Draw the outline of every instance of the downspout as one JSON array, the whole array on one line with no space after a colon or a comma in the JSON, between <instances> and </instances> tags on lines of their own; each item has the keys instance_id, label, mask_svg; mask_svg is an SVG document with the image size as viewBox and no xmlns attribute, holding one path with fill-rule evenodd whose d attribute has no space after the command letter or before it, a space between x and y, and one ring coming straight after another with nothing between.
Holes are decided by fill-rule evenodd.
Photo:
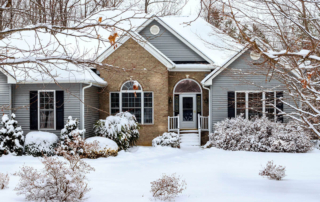
<instances>
[{"instance_id":1,"label":"downspout","mask_svg":"<svg viewBox=\"0 0 320 202\"><path fill-rule=\"evenodd\" d=\"M84 116L85 108L85 89L92 87L92 81L89 85L82 88L82 92L81 99L82 103L81 116L81 126L82 130L84 129L85 125L85 120ZM84 133L83 135L83 140L84 138Z\"/></svg>"},{"instance_id":2,"label":"downspout","mask_svg":"<svg viewBox=\"0 0 320 202\"><path fill-rule=\"evenodd\" d=\"M211 92L210 88L205 87L202 83L202 87L207 90L209 91L209 102L208 100L209 104L209 113L208 117L209 127L209 134L212 133L212 129L211 114L212 107L211 98L212 100L211 96Z\"/></svg>"}]
</instances>

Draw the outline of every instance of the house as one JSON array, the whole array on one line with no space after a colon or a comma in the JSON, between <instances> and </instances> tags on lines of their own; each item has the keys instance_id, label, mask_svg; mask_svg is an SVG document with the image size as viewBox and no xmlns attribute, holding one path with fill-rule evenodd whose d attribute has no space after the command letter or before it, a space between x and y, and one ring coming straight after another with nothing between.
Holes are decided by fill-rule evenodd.
<instances>
[{"instance_id":1,"label":"house","mask_svg":"<svg viewBox=\"0 0 320 202\"><path fill-rule=\"evenodd\" d=\"M14 112L25 133L34 130L52 131L58 135L68 116L80 119L80 128L87 130L86 136L93 136L92 126L98 120L121 111L128 111L134 114L141 126L140 133L139 145L151 145L152 139L167 131L171 131L181 133L183 143L194 145L203 144L213 129L213 124L221 120L242 114L246 117L265 114L271 119L286 121L269 103L273 103L286 111L291 110L279 102L278 98L282 97L286 98L285 87L276 79L266 82L265 72L269 70L262 68L258 70L253 64L257 58L252 57L250 48L241 45L231 38L215 28L202 19L191 17L154 17L137 21L135 28L130 30L128 34L122 34L117 41L117 47L107 45L96 60L101 63L113 66L109 68L85 69L71 73L67 70L80 68L70 64L63 64L71 67L59 69L58 73L55 67L49 68L53 74L62 75L55 78L50 77L43 79L26 78L25 72L16 73L9 70L0 73L0 105L4 106L3 113Z\"/></svg>"}]
</instances>

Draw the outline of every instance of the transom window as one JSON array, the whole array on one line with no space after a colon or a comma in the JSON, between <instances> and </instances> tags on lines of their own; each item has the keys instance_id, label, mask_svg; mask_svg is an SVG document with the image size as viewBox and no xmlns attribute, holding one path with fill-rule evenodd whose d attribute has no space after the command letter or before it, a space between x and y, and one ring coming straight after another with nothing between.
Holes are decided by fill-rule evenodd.
<instances>
[{"instance_id":1,"label":"transom window","mask_svg":"<svg viewBox=\"0 0 320 202\"><path fill-rule=\"evenodd\" d=\"M113 115L117 113L127 111L131 113L136 116L138 123L145 124L153 124L153 92L143 92L141 85L136 81L126 81L122 86L120 92L110 92L110 113Z\"/></svg>"},{"instance_id":2,"label":"transom window","mask_svg":"<svg viewBox=\"0 0 320 202\"><path fill-rule=\"evenodd\" d=\"M277 92L236 92L235 94L235 98L236 104L235 102L236 111L235 109L236 116L238 116L242 114L246 118L252 118L256 116L260 117L264 114L271 120L276 120L277 118L277 113L278 113L274 106L277 106L277 96Z\"/></svg>"},{"instance_id":3,"label":"transom window","mask_svg":"<svg viewBox=\"0 0 320 202\"><path fill-rule=\"evenodd\" d=\"M184 93L188 92L197 93L201 93L201 90L199 85L194 81L190 79L185 79L181 81L176 85L174 92L175 93Z\"/></svg>"},{"instance_id":4,"label":"transom window","mask_svg":"<svg viewBox=\"0 0 320 202\"><path fill-rule=\"evenodd\" d=\"M55 129L55 91L38 91L39 102L39 112L38 116L39 124L39 129Z\"/></svg>"}]
</instances>

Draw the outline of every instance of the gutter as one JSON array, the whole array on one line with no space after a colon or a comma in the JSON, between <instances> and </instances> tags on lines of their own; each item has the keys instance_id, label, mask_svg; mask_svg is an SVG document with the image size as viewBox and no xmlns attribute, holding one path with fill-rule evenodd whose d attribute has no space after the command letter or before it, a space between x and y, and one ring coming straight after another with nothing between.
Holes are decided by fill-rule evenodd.
<instances>
[{"instance_id":1,"label":"gutter","mask_svg":"<svg viewBox=\"0 0 320 202\"><path fill-rule=\"evenodd\" d=\"M81 118L81 129L83 130L85 126L85 120L84 116L85 108L85 89L87 89L91 87L92 87L93 83L92 85L92 81L89 85L82 88L82 93L81 98L82 102L81 115L80 114ZM84 136L83 134L83 138L84 140Z\"/></svg>"},{"instance_id":2,"label":"gutter","mask_svg":"<svg viewBox=\"0 0 320 202\"><path fill-rule=\"evenodd\" d=\"M211 100L212 100L211 96L211 92L210 88L205 87L203 83L202 85L203 89L205 89L209 91L209 112L208 116L209 128L209 134L212 133L212 124L211 119L212 105Z\"/></svg>"}]
</instances>

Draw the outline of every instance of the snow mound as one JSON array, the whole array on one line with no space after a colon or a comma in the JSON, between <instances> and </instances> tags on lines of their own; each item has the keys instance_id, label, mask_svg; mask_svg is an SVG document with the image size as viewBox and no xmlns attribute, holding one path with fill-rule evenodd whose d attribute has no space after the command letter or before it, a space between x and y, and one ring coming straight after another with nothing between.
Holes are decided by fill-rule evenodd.
<instances>
[{"instance_id":1,"label":"snow mound","mask_svg":"<svg viewBox=\"0 0 320 202\"><path fill-rule=\"evenodd\" d=\"M57 143L58 139L57 135L52 133L39 131L35 131L37 132L29 132L26 136L25 145L34 144L38 144L36 145L43 144L45 142L46 144L51 145L55 143Z\"/></svg>"},{"instance_id":2,"label":"snow mound","mask_svg":"<svg viewBox=\"0 0 320 202\"><path fill-rule=\"evenodd\" d=\"M101 150L106 148L107 149L115 150L118 151L118 146L116 142L108 138L102 137L90 137L92 138L87 138L85 141L88 143L94 143L92 142L97 141L99 142L99 146L101 149Z\"/></svg>"}]
</instances>

